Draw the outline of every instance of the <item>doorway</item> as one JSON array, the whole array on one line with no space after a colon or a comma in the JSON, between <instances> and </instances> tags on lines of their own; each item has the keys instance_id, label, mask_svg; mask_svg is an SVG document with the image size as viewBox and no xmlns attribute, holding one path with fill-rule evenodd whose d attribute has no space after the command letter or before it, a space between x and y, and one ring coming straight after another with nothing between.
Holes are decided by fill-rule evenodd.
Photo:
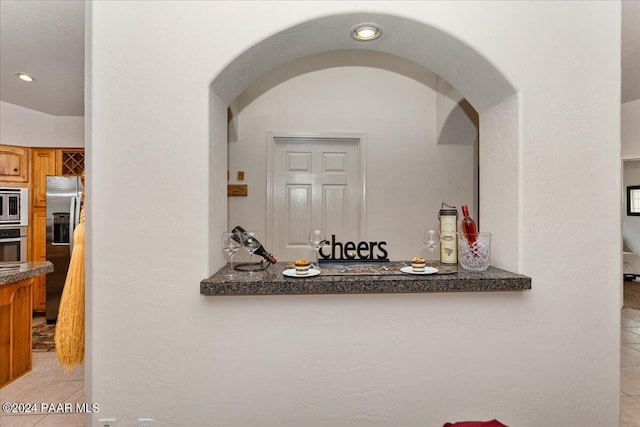
<instances>
[{"instance_id":1,"label":"doorway","mask_svg":"<svg viewBox=\"0 0 640 427\"><path fill-rule=\"evenodd\" d=\"M623 159L623 164L622 195L623 205L621 210L622 214L623 268L623 274L640 276L640 216L628 215L627 210L627 187L640 185L640 159L634 158L628 159ZM623 307L640 310L640 277L633 279L625 279L623 283Z\"/></svg>"},{"instance_id":2,"label":"doorway","mask_svg":"<svg viewBox=\"0 0 640 427\"><path fill-rule=\"evenodd\" d=\"M364 135L344 135L326 134L304 135L270 134L268 140L269 149L267 156L269 181L267 195L267 239L275 254L284 259L298 259L303 251L311 257L313 252L307 241L308 232L313 229L323 229L328 236L335 234L338 240L360 241L366 239L364 221L365 216L364 144Z\"/></svg>"}]
</instances>

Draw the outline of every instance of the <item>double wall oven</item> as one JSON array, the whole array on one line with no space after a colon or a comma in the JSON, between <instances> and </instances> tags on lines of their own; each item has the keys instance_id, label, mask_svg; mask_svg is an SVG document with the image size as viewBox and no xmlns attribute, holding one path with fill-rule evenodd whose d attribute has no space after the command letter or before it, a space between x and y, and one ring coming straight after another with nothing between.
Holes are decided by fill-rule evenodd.
<instances>
[{"instance_id":1,"label":"double wall oven","mask_svg":"<svg viewBox=\"0 0 640 427\"><path fill-rule=\"evenodd\" d=\"M0 262L22 262L27 261L27 237L28 215L29 197L27 188L14 188L0 187Z\"/></svg>"}]
</instances>

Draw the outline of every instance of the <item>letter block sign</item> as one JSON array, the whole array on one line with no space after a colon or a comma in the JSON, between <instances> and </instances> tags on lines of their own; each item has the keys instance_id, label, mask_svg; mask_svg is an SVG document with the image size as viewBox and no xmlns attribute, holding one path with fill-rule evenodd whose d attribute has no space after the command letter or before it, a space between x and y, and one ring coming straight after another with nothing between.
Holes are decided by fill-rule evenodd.
<instances>
[{"instance_id":1,"label":"letter block sign","mask_svg":"<svg viewBox=\"0 0 640 427\"><path fill-rule=\"evenodd\" d=\"M356 243L352 241L348 241L344 243L336 241L336 235L331 235L331 241L325 241L326 245L330 245L330 248L322 247L319 251L320 257L324 260L346 261L347 260L376 261L388 261L388 253L386 249L387 242L383 241L377 242L369 242L363 241ZM325 250L329 251L326 254Z\"/></svg>"}]
</instances>

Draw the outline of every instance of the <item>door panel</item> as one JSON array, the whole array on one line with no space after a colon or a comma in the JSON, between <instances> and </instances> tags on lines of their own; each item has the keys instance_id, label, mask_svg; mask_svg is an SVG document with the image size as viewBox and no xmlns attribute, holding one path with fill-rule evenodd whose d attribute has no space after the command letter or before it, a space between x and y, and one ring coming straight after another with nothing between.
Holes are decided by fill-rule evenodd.
<instances>
[{"instance_id":1,"label":"door panel","mask_svg":"<svg viewBox=\"0 0 640 427\"><path fill-rule=\"evenodd\" d=\"M290 248L298 248L302 246L307 246L308 225L310 224L311 216L311 185L287 185L286 195L287 194L285 215L281 215L282 218L294 218L294 221L288 221L282 225L287 229L286 239L284 242L285 247Z\"/></svg>"},{"instance_id":2,"label":"door panel","mask_svg":"<svg viewBox=\"0 0 640 427\"><path fill-rule=\"evenodd\" d=\"M333 152L323 153L323 173L347 173L347 166L348 158L347 153L342 152L338 153Z\"/></svg>"},{"instance_id":3,"label":"door panel","mask_svg":"<svg viewBox=\"0 0 640 427\"><path fill-rule=\"evenodd\" d=\"M349 216L348 190L346 185L325 185L323 188L323 223L329 240L331 234L338 236L348 236Z\"/></svg>"},{"instance_id":4,"label":"door panel","mask_svg":"<svg viewBox=\"0 0 640 427\"><path fill-rule=\"evenodd\" d=\"M360 181L358 140L349 140L339 139L334 142L327 139L310 139L274 138L272 206L271 204L273 252L275 256L283 261L289 261L304 257L314 258L314 252L307 243L308 231L319 228L325 231L328 240L333 233L339 241L360 241L360 211L362 207L361 189L363 185Z\"/></svg>"},{"instance_id":5,"label":"door panel","mask_svg":"<svg viewBox=\"0 0 640 427\"><path fill-rule=\"evenodd\" d=\"M310 152L298 152L286 151L287 163L287 172L292 173L311 173L311 157L312 157Z\"/></svg>"}]
</instances>

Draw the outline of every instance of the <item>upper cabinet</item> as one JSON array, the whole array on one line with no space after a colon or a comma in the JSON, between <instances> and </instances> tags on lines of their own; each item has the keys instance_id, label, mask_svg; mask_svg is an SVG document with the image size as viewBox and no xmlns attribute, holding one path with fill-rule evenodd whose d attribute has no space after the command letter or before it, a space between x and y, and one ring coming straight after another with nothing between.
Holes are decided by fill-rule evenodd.
<instances>
[{"instance_id":1,"label":"upper cabinet","mask_svg":"<svg viewBox=\"0 0 640 427\"><path fill-rule=\"evenodd\" d=\"M56 149L40 148L34 148L32 151L32 157L33 175L32 180L33 190L33 207L46 207L46 185L47 181L46 177L49 175L56 175Z\"/></svg>"},{"instance_id":2,"label":"upper cabinet","mask_svg":"<svg viewBox=\"0 0 640 427\"><path fill-rule=\"evenodd\" d=\"M47 175L68 176L84 176L85 158L84 148L63 148L27 147L4 145L0 145L0 182L15 183L31 183L36 187L34 191L44 190ZM44 206L43 193L35 196L36 206Z\"/></svg>"},{"instance_id":3,"label":"upper cabinet","mask_svg":"<svg viewBox=\"0 0 640 427\"><path fill-rule=\"evenodd\" d=\"M29 176L29 148L16 146L0 145L0 181L5 182L28 182Z\"/></svg>"},{"instance_id":4,"label":"upper cabinet","mask_svg":"<svg viewBox=\"0 0 640 427\"><path fill-rule=\"evenodd\" d=\"M67 175L80 176L84 174L84 164L85 158L84 149L80 148L80 149L65 148L63 149L58 149L56 153L56 159L57 175Z\"/></svg>"},{"instance_id":5,"label":"upper cabinet","mask_svg":"<svg viewBox=\"0 0 640 427\"><path fill-rule=\"evenodd\" d=\"M66 148L32 148L32 165L33 207L46 207L46 177L50 175L57 175L55 176L68 175L79 176L84 174L84 149Z\"/></svg>"}]
</instances>

